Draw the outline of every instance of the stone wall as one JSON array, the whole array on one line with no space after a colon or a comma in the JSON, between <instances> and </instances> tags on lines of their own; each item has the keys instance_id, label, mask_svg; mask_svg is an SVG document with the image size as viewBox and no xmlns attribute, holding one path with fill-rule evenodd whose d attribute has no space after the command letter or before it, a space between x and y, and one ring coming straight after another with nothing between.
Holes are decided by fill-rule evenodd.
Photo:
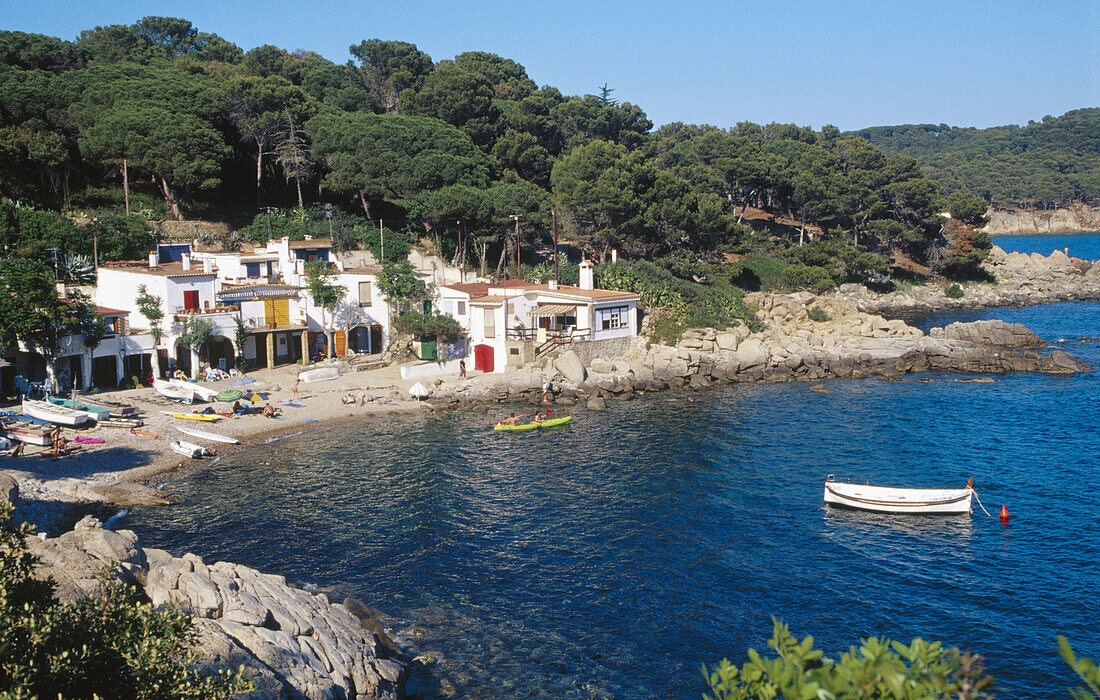
<instances>
[{"instance_id":1,"label":"stone wall","mask_svg":"<svg viewBox=\"0 0 1100 700\"><path fill-rule=\"evenodd\" d=\"M571 348L584 364L588 365L597 358L612 359L622 357L630 347L633 338L618 338L572 343Z\"/></svg>"}]
</instances>

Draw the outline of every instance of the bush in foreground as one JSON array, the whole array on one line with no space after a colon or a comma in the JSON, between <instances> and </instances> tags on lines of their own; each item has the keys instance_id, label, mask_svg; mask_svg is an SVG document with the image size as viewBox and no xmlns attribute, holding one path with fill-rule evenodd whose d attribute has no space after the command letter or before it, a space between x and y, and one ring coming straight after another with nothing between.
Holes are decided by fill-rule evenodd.
<instances>
[{"instance_id":1,"label":"bush in foreground","mask_svg":"<svg viewBox=\"0 0 1100 700\"><path fill-rule=\"evenodd\" d=\"M53 598L54 581L33 578L37 560L28 550L24 539L33 533L31 526L11 524L11 507L3 503L0 507L0 623L0 698L63 697L220 699L254 691L254 685L238 672L221 671L216 675L205 675L190 667L199 656L193 646L190 617L177 609L153 608L135 588L110 581L105 575L99 595L66 605Z\"/></svg>"},{"instance_id":2,"label":"bush in foreground","mask_svg":"<svg viewBox=\"0 0 1100 700\"><path fill-rule=\"evenodd\" d=\"M975 700L994 697L990 691L994 679L985 673L982 657L918 638L908 644L883 638L868 638L835 659L824 656L823 652L814 648L813 637L807 636L800 642L792 636L786 624L774 620L773 634L768 644L777 656L766 659L753 649L748 650L748 660L740 668L724 658L716 669L701 669L711 691L703 696L708 700L799 698L824 700L840 698L877 698L885 700L914 700L926 698L951 698L955 700ZM1058 637L1061 655L1087 686L1069 689L1074 700L1100 699L1100 669L1090 660L1076 657L1065 638Z\"/></svg>"}]
</instances>

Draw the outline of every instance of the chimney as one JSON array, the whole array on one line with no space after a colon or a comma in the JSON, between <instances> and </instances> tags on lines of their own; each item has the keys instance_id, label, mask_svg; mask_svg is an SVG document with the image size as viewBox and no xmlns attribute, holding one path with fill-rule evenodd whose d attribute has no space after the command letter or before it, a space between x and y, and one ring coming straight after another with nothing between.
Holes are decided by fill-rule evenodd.
<instances>
[{"instance_id":1,"label":"chimney","mask_svg":"<svg viewBox=\"0 0 1100 700\"><path fill-rule=\"evenodd\" d=\"M158 252L155 250L149 253L148 259L148 263L150 268L156 268L158 263Z\"/></svg>"},{"instance_id":2,"label":"chimney","mask_svg":"<svg viewBox=\"0 0 1100 700\"><path fill-rule=\"evenodd\" d=\"M558 290L558 280L548 280L548 288L550 291L554 291Z\"/></svg>"},{"instance_id":3,"label":"chimney","mask_svg":"<svg viewBox=\"0 0 1100 700\"><path fill-rule=\"evenodd\" d=\"M213 271L213 264L212 260L208 258L203 258L203 272L206 274L211 274Z\"/></svg>"},{"instance_id":4,"label":"chimney","mask_svg":"<svg viewBox=\"0 0 1100 700\"><path fill-rule=\"evenodd\" d=\"M594 267L592 262L584 259L579 265L579 285L582 290L594 290Z\"/></svg>"},{"instance_id":5,"label":"chimney","mask_svg":"<svg viewBox=\"0 0 1100 700\"><path fill-rule=\"evenodd\" d=\"M191 256L185 252L182 256L182 269L185 271L189 271L191 268Z\"/></svg>"}]
</instances>

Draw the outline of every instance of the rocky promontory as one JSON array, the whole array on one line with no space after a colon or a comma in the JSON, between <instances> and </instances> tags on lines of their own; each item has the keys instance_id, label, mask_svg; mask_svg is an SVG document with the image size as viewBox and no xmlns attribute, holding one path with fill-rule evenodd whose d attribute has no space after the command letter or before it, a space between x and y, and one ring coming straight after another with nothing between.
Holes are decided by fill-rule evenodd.
<instances>
[{"instance_id":1,"label":"rocky promontory","mask_svg":"<svg viewBox=\"0 0 1100 700\"><path fill-rule=\"evenodd\" d=\"M224 562L209 564L191 553L177 558L161 550L141 547L134 532L105 530L97 519L87 515L73 530L52 539L29 538L30 551L41 560L40 576L51 575L58 583L55 596L64 603L96 593L100 584L98 573L108 564L118 580L140 586L154 605L173 605L192 615L197 644L202 654L199 666L209 670L243 667L245 675L256 683L255 698L402 698L407 666L393 657L385 645L345 605L332 603L324 596L293 587L281 576L265 574L245 566Z\"/></svg>"}]
</instances>

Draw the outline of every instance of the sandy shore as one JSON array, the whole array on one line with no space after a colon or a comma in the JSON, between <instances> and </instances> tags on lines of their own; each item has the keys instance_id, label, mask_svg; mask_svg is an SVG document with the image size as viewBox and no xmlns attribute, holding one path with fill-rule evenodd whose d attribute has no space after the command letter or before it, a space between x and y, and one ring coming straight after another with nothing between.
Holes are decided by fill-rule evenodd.
<instances>
[{"instance_id":1,"label":"sandy shore","mask_svg":"<svg viewBox=\"0 0 1100 700\"><path fill-rule=\"evenodd\" d=\"M344 364L343 375L335 380L299 385L298 407L284 403L292 400L291 385L302 366L295 365L248 373L257 382L247 387L269 395L271 405L283 408L283 417L275 419L256 414L204 422L172 418L160 411L194 412L210 406L225 412L229 405L207 403L184 406L166 401L149 389L107 392L96 397L130 403L138 407L145 424L136 434L127 429L99 427L78 430L64 429L63 433L75 450L72 455L58 459L51 457L49 448L27 445L21 457L0 456L0 469L13 475L19 481L21 501L31 513L66 503L104 502L125 505L157 500L155 492L141 490L126 492L114 487L121 484L151 484L164 480L157 477L182 468L195 468L201 460L190 460L170 450L169 443L179 438L215 449L220 456L262 442L274 436L296 432L317 423L390 413L431 411L430 407L409 398L408 389L416 380L401 380L399 365L360 373ZM189 427L238 438L240 446L206 441L181 433L175 426ZM491 381L490 376L474 373L463 381L455 375L440 377L448 388ZM105 443L76 445L73 441L76 436L104 439ZM218 391L230 388L228 381L200 383ZM355 399L354 403L344 403L349 395Z\"/></svg>"}]
</instances>

